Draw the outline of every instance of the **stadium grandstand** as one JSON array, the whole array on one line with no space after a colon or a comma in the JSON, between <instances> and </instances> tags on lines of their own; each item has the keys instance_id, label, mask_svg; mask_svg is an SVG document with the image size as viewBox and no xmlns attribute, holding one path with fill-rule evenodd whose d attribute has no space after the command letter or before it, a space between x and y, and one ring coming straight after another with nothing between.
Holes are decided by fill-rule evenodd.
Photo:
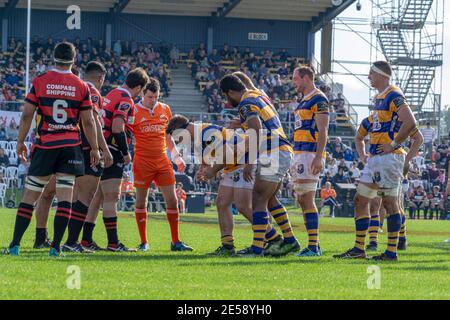
<instances>
[{"instance_id":1,"label":"stadium grandstand","mask_svg":"<svg viewBox=\"0 0 450 320\"><path fill-rule=\"evenodd\" d=\"M327 147L328 157L322 183L331 182L335 186L339 183L355 183L363 167L353 146L353 138L360 120L358 114L343 94L343 85L333 82L321 65L329 63L331 58L325 55L333 45L331 36L322 37L320 58L315 55L315 34L326 26L356 0L333 1L329 0L228 0L121 0L75 1L57 1L33 0L31 11L30 56L29 81L52 67L52 49L57 42L66 40L75 44L77 51L76 67L82 72L88 61L95 60L102 62L107 70L106 80L102 91L103 95L122 84L128 71L141 66L151 75L161 82L163 101L170 105L174 113L182 113L192 120L224 124L237 114L220 93L219 82L224 75L239 70L247 74L258 88L266 92L273 101L288 136L292 139L294 120L293 111L299 99L292 83L292 72L298 64L309 63L316 69L316 85L326 94L330 104L330 141ZM22 186L28 163L19 163L15 150L20 111L26 92L27 1L0 0L1 32L0 72L2 89L0 93L1 118L0 129L0 150L3 179L7 189L13 189L7 197L3 191L2 196L11 199ZM186 188L191 191L214 192L218 183L198 183L193 180L197 168L191 164L186 171ZM443 166L447 161L447 148L442 147L427 159L440 159ZM80 8L80 25L68 29L68 23L77 12ZM284 198L289 198L293 191L290 182L286 178L283 191ZM338 202L347 202L350 196L344 193ZM420 173L426 169L417 167ZM427 182L433 186L428 176Z\"/></svg>"}]
</instances>

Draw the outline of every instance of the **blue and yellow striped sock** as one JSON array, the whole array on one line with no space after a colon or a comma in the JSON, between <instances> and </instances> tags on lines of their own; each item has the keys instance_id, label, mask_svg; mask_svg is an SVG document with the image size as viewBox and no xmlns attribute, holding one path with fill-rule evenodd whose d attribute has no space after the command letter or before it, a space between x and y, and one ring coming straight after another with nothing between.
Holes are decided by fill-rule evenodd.
<instances>
[{"instance_id":1,"label":"blue and yellow striped sock","mask_svg":"<svg viewBox=\"0 0 450 320\"><path fill-rule=\"evenodd\" d=\"M365 251L365 238L366 238L370 223L371 220L369 216L364 216L355 218L355 231L356 235L355 244L355 248L356 248L362 251Z\"/></svg>"},{"instance_id":2,"label":"blue and yellow striped sock","mask_svg":"<svg viewBox=\"0 0 450 320\"><path fill-rule=\"evenodd\" d=\"M292 231L292 227L285 207L284 206L280 204L280 205L274 207L270 209L269 210L271 215L281 230L284 238L284 242L287 243L292 243L296 241L296 239Z\"/></svg>"},{"instance_id":3,"label":"blue and yellow striped sock","mask_svg":"<svg viewBox=\"0 0 450 320\"><path fill-rule=\"evenodd\" d=\"M370 219L369 230L368 228L369 235L369 239L371 244L377 244L378 242L378 237L380 225L380 216L377 214L373 214L375 215L371 215Z\"/></svg>"},{"instance_id":4,"label":"blue and yellow striped sock","mask_svg":"<svg viewBox=\"0 0 450 320\"><path fill-rule=\"evenodd\" d=\"M390 215L387 218L388 244L387 248L385 252L386 255L393 258L397 256L397 248L400 229L401 229L402 221L401 215L398 213Z\"/></svg>"},{"instance_id":5,"label":"blue and yellow striped sock","mask_svg":"<svg viewBox=\"0 0 450 320\"><path fill-rule=\"evenodd\" d=\"M280 236L273 226L269 224L265 235L265 240L268 242L275 240L276 238Z\"/></svg>"},{"instance_id":6,"label":"blue and yellow striped sock","mask_svg":"<svg viewBox=\"0 0 450 320\"><path fill-rule=\"evenodd\" d=\"M253 212L253 221L252 225L253 235L254 233L252 247L253 252L258 253L258 254L262 252L264 248L264 243L266 231L268 227L268 213L265 211L262 211L258 212Z\"/></svg>"},{"instance_id":7,"label":"blue and yellow striped sock","mask_svg":"<svg viewBox=\"0 0 450 320\"><path fill-rule=\"evenodd\" d=\"M401 217L401 226L399 236L399 240L406 241L406 217L407 216L403 215Z\"/></svg>"},{"instance_id":8,"label":"blue and yellow striped sock","mask_svg":"<svg viewBox=\"0 0 450 320\"><path fill-rule=\"evenodd\" d=\"M319 216L316 208L312 209L304 210L303 214L304 218L305 226L308 233L308 248L312 251L317 252L318 251L319 241Z\"/></svg>"}]
</instances>

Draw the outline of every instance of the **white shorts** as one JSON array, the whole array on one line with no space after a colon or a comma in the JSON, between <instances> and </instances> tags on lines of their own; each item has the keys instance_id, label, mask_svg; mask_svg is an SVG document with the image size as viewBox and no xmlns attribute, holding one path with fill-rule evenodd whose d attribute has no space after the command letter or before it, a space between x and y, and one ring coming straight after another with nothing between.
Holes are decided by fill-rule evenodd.
<instances>
[{"instance_id":1,"label":"white shorts","mask_svg":"<svg viewBox=\"0 0 450 320\"><path fill-rule=\"evenodd\" d=\"M300 180L319 180L320 173L316 175L312 174L311 167L313 161L316 156L316 153L302 153L294 155L294 160L293 165L290 170L290 173L292 177L293 181Z\"/></svg>"},{"instance_id":2,"label":"white shorts","mask_svg":"<svg viewBox=\"0 0 450 320\"><path fill-rule=\"evenodd\" d=\"M363 170L361 176L360 181L366 183L374 183L378 185L380 189L393 189L395 188L400 189L400 185L403 179L403 169L405 160L405 156L401 154L397 154L389 153L391 154L380 155L376 155L368 158L368 161Z\"/></svg>"},{"instance_id":3,"label":"white shorts","mask_svg":"<svg viewBox=\"0 0 450 320\"><path fill-rule=\"evenodd\" d=\"M243 176L243 167L232 172L227 173L223 172L221 177L220 184L222 186L239 189L250 189L252 190L254 186L254 178L253 180L249 182L245 181L245 180Z\"/></svg>"},{"instance_id":4,"label":"white shorts","mask_svg":"<svg viewBox=\"0 0 450 320\"><path fill-rule=\"evenodd\" d=\"M280 150L277 152L273 152L270 156L262 157L258 160L256 175L259 179L270 182L277 183L281 182L288 172L291 166L293 157L291 152Z\"/></svg>"}]
</instances>

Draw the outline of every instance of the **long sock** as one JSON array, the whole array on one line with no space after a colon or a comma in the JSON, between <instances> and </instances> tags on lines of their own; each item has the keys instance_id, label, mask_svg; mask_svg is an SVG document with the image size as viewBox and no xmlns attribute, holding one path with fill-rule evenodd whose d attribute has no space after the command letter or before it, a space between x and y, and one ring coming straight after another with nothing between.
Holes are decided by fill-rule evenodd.
<instances>
[{"instance_id":1,"label":"long sock","mask_svg":"<svg viewBox=\"0 0 450 320\"><path fill-rule=\"evenodd\" d=\"M113 217L103 217L104 224L106 229L108 241L108 245L118 245L119 241L118 239L117 222L117 216Z\"/></svg>"},{"instance_id":2,"label":"long sock","mask_svg":"<svg viewBox=\"0 0 450 320\"><path fill-rule=\"evenodd\" d=\"M230 235L225 235L221 237L221 242L223 246L230 247L234 247L234 238L232 234Z\"/></svg>"},{"instance_id":3,"label":"long sock","mask_svg":"<svg viewBox=\"0 0 450 320\"><path fill-rule=\"evenodd\" d=\"M362 216L364 217L355 218L355 234L356 232L355 248L356 248L362 251L365 251L365 240L370 224L370 220L371 220L369 216Z\"/></svg>"},{"instance_id":4,"label":"long sock","mask_svg":"<svg viewBox=\"0 0 450 320\"><path fill-rule=\"evenodd\" d=\"M304 220L306 229L308 233L308 249L313 250L311 251L317 252L319 244L319 217L318 213L316 209L310 209L304 211Z\"/></svg>"},{"instance_id":5,"label":"long sock","mask_svg":"<svg viewBox=\"0 0 450 320\"><path fill-rule=\"evenodd\" d=\"M399 240L404 241L406 240L406 217L407 216L403 215L401 217L401 226L399 236Z\"/></svg>"},{"instance_id":6,"label":"long sock","mask_svg":"<svg viewBox=\"0 0 450 320\"><path fill-rule=\"evenodd\" d=\"M36 228L36 232L35 239L36 243L41 244L39 243L44 243L48 238L48 233L47 228Z\"/></svg>"},{"instance_id":7,"label":"long sock","mask_svg":"<svg viewBox=\"0 0 450 320\"><path fill-rule=\"evenodd\" d=\"M87 222L85 222L83 226L83 230L82 241L85 242L89 243L89 244L93 242L93 231L95 227L95 223Z\"/></svg>"},{"instance_id":8,"label":"long sock","mask_svg":"<svg viewBox=\"0 0 450 320\"><path fill-rule=\"evenodd\" d=\"M253 252L258 253L258 254L262 252L264 247L264 240L267 228L268 228L268 213L265 211L262 211L258 212L253 212L252 228L253 232L253 239L252 248Z\"/></svg>"},{"instance_id":9,"label":"long sock","mask_svg":"<svg viewBox=\"0 0 450 320\"><path fill-rule=\"evenodd\" d=\"M146 243L148 242L147 237L147 213L146 209L144 209L136 208L135 212L135 216L141 241L141 243Z\"/></svg>"},{"instance_id":10,"label":"long sock","mask_svg":"<svg viewBox=\"0 0 450 320\"><path fill-rule=\"evenodd\" d=\"M68 224L68 234L67 245L73 245L77 243L87 215L89 207L83 204L81 201L77 200L72 207L71 213L71 217Z\"/></svg>"},{"instance_id":11,"label":"long sock","mask_svg":"<svg viewBox=\"0 0 450 320\"><path fill-rule=\"evenodd\" d=\"M399 234L401 228L402 220L401 215L398 213L391 215L387 217L388 231L388 245L385 254L389 256L390 257L396 257L397 253L397 249Z\"/></svg>"},{"instance_id":12,"label":"long sock","mask_svg":"<svg viewBox=\"0 0 450 320\"><path fill-rule=\"evenodd\" d=\"M265 235L265 240L268 242L275 240L276 238L280 236L272 225L269 224Z\"/></svg>"},{"instance_id":13,"label":"long sock","mask_svg":"<svg viewBox=\"0 0 450 320\"><path fill-rule=\"evenodd\" d=\"M17 245L20 245L21 240L31 221L34 208L34 206L26 203L21 202L19 205L16 216L15 226L14 228L13 239L9 247L11 248Z\"/></svg>"},{"instance_id":14,"label":"long sock","mask_svg":"<svg viewBox=\"0 0 450 320\"><path fill-rule=\"evenodd\" d=\"M179 212L178 208L167 208L166 213L170 228L172 243L175 243L180 242L179 235Z\"/></svg>"},{"instance_id":15,"label":"long sock","mask_svg":"<svg viewBox=\"0 0 450 320\"><path fill-rule=\"evenodd\" d=\"M412 207L409 208L410 219L414 219L414 208Z\"/></svg>"},{"instance_id":16,"label":"long sock","mask_svg":"<svg viewBox=\"0 0 450 320\"><path fill-rule=\"evenodd\" d=\"M376 215L372 215L370 218L370 222L368 231L369 233L369 239L371 244L377 244L378 242L378 236L380 225L380 217L377 213Z\"/></svg>"},{"instance_id":17,"label":"long sock","mask_svg":"<svg viewBox=\"0 0 450 320\"><path fill-rule=\"evenodd\" d=\"M60 201L58 203L55 217L54 222L54 235L51 247L60 250L60 244L62 240L70 218L71 210L71 203L67 201Z\"/></svg>"},{"instance_id":18,"label":"long sock","mask_svg":"<svg viewBox=\"0 0 450 320\"><path fill-rule=\"evenodd\" d=\"M277 224L280 228L283 234L284 240L284 242L288 243L292 243L296 241L296 239L294 235L293 234L291 225L286 209L283 205L279 205L270 209L269 210L271 215L275 220Z\"/></svg>"}]
</instances>

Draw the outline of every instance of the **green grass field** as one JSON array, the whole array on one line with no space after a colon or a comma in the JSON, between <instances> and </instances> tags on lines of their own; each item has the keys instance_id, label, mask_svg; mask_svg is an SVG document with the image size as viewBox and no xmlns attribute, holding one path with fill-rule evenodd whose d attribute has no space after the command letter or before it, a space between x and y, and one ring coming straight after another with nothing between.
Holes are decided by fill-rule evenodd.
<instances>
[{"instance_id":1,"label":"green grass field","mask_svg":"<svg viewBox=\"0 0 450 320\"><path fill-rule=\"evenodd\" d=\"M353 220L346 218L321 218L321 245L324 250L324 257L300 260L296 257L243 259L239 258L213 258L205 256L219 245L217 218L213 211L205 215L182 215L181 238L196 249L193 253L170 253L169 248L170 238L168 225L163 214L152 214L149 223L150 253L120 254L101 252L90 255L68 255L63 259L50 259L47 250L31 250L34 234L34 221L23 239L21 257L0 256L0 299L7 299L450 299L450 246L442 242L450 236L450 221L409 221L408 226L408 237L410 245L407 251L401 253L399 262L378 263L381 273L381 289L368 289L368 267L375 264L370 261L337 261L332 258L333 254L342 252L352 246L354 240ZM138 244L138 235L134 217L125 213L120 215L119 224L120 240L130 247ZM10 242L15 216L15 210L1 209L0 214L0 246L5 246ZM235 234L238 248L249 245L252 237L250 225L238 216ZM82 289L67 289L68 266L79 266ZM295 232L302 245L307 241L302 219L294 208L291 215ZM105 245L105 234L103 224L99 223L94 237L100 245ZM386 244L386 232L380 235L382 250Z\"/></svg>"}]
</instances>

